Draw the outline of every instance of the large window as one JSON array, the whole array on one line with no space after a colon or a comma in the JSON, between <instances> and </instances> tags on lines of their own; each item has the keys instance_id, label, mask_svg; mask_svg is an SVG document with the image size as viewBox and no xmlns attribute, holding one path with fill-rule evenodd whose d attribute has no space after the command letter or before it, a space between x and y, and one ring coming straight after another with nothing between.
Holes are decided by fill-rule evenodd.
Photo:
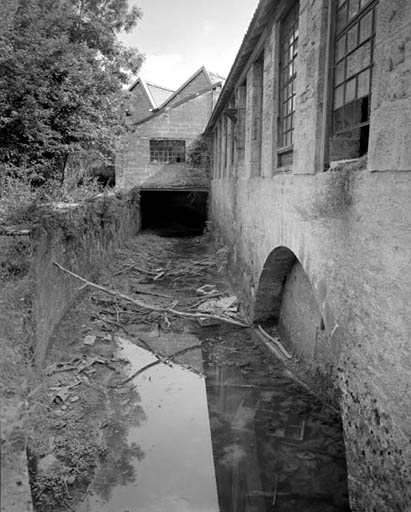
<instances>
[{"instance_id":1,"label":"large window","mask_svg":"<svg viewBox=\"0 0 411 512\"><path fill-rule=\"evenodd\" d=\"M340 158L352 158L362 156L368 149L372 73L373 67L377 0L338 0L336 15L336 32L334 64L332 135L331 159Z\"/></svg>"},{"instance_id":2,"label":"large window","mask_svg":"<svg viewBox=\"0 0 411 512\"><path fill-rule=\"evenodd\" d=\"M281 27L280 44L280 101L279 144L280 148L287 148L293 146L294 119L296 90L296 61L298 46L298 16L299 8L297 2L283 20Z\"/></svg>"},{"instance_id":3,"label":"large window","mask_svg":"<svg viewBox=\"0 0 411 512\"><path fill-rule=\"evenodd\" d=\"M177 139L150 139L150 161L154 163L178 163L185 162L185 155L186 145L185 140Z\"/></svg>"}]
</instances>

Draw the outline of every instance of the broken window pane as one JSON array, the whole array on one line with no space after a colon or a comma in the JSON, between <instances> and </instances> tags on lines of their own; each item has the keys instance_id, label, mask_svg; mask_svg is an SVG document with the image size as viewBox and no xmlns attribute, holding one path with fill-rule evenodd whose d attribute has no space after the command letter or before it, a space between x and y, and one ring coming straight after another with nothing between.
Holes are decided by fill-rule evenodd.
<instances>
[{"instance_id":1,"label":"broken window pane","mask_svg":"<svg viewBox=\"0 0 411 512\"><path fill-rule=\"evenodd\" d=\"M336 154L340 158L352 158L366 153L368 148L369 122L370 114L369 109L371 93L371 71L373 63L372 59L375 37L375 16L378 0L347 0L339 1L336 16L337 34L335 44L333 122L333 134L330 140L330 155Z\"/></svg>"}]
</instances>

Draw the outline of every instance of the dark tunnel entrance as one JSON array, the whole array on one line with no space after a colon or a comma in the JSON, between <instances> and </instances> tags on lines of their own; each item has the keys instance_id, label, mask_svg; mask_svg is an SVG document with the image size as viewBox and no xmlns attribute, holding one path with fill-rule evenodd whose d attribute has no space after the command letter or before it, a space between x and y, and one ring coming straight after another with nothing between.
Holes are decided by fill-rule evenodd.
<instances>
[{"instance_id":1,"label":"dark tunnel entrance","mask_svg":"<svg viewBox=\"0 0 411 512\"><path fill-rule=\"evenodd\" d=\"M207 205L208 193L204 191L160 191L144 190L140 192L141 196L141 207L142 229L153 231L161 236L170 237L182 237L197 236L203 233L207 219Z\"/></svg>"}]
</instances>

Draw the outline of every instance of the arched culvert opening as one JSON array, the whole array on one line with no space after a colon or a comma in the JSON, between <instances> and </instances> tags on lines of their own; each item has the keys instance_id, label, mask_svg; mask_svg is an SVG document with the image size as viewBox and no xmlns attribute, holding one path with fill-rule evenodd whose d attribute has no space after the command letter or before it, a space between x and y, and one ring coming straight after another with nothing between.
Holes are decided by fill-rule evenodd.
<instances>
[{"instance_id":1,"label":"arched culvert opening","mask_svg":"<svg viewBox=\"0 0 411 512\"><path fill-rule=\"evenodd\" d=\"M269 326L275 326L287 348L293 352L311 366L315 358L317 367L327 366L330 357L323 319L309 279L304 269L293 252L286 247L280 246L270 253L265 263L259 280L254 311L254 322Z\"/></svg>"},{"instance_id":2,"label":"arched culvert opening","mask_svg":"<svg viewBox=\"0 0 411 512\"><path fill-rule=\"evenodd\" d=\"M197 236L203 233L207 219L207 192L197 191L141 190L141 207L142 229L153 231L162 236Z\"/></svg>"},{"instance_id":3,"label":"arched culvert opening","mask_svg":"<svg viewBox=\"0 0 411 512\"><path fill-rule=\"evenodd\" d=\"M332 490L333 495L322 502L318 493L319 502L309 501L292 506L292 510L311 510L313 505L316 510L337 510L349 512L346 466L341 418L336 409L337 404L330 372L336 354L327 335L321 313L308 276L294 253L286 247L280 245L268 255L259 280L254 308L254 321L264 327L267 332L273 336L279 336L282 345L298 359L298 366L294 360L285 362L286 367L293 373L301 373L299 377L305 381L317 397L321 398L322 402L333 406L331 411L326 407L322 407L310 392L308 402L302 407L304 400L300 392L288 388L286 393L287 399L281 402L287 404L287 417L281 420L280 434L287 444L287 428L291 419L301 421L305 426L301 431L301 450L306 442L316 444L323 454L329 454L329 460L333 459L335 453L329 440L328 426L336 429L334 436L340 446L338 454L338 486L329 487L329 476L333 471L324 459L318 460L315 472L318 484L322 478L318 475L326 475L327 488ZM298 449L294 439L291 444ZM307 467L304 471L313 472ZM325 425L319 427L323 420Z\"/></svg>"}]
</instances>

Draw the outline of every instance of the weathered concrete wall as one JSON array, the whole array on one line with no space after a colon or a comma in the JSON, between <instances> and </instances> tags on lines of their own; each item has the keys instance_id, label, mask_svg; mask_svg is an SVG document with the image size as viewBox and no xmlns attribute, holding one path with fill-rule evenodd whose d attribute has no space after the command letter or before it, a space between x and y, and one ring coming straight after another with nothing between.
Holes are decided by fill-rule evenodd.
<instances>
[{"instance_id":1,"label":"weathered concrete wall","mask_svg":"<svg viewBox=\"0 0 411 512\"><path fill-rule=\"evenodd\" d=\"M332 349L327 342L330 338L325 335L325 325L320 312L318 304L308 277L300 263L296 261L284 283L282 298L278 322L278 328L281 335L294 349L298 358L304 360L311 373L326 373L326 368L319 368L319 361L324 367L330 348L332 354Z\"/></svg>"},{"instance_id":2,"label":"weathered concrete wall","mask_svg":"<svg viewBox=\"0 0 411 512\"><path fill-rule=\"evenodd\" d=\"M35 333L35 355L38 365L42 364L53 330L78 295L81 285L80 281L60 271L53 263L56 262L85 278L92 279L96 277L99 271L115 249L130 236L139 230L140 223L139 200L138 192L133 191L128 194L104 196L92 201L79 204L69 205L63 204L48 208L42 214L39 225L33 234L35 250L32 273L35 284L32 317Z\"/></svg>"},{"instance_id":3,"label":"weathered concrete wall","mask_svg":"<svg viewBox=\"0 0 411 512\"><path fill-rule=\"evenodd\" d=\"M370 165L372 169L384 171L390 170L401 171L409 171L411 167L411 145L409 140L411 121L411 71L410 67L411 55L411 2L405 0L387 1L379 1L376 38L376 61L372 105L372 120L370 136L371 140L369 153Z\"/></svg>"},{"instance_id":4,"label":"weathered concrete wall","mask_svg":"<svg viewBox=\"0 0 411 512\"><path fill-rule=\"evenodd\" d=\"M308 276L325 326L326 346L330 348L316 355L318 368L327 376L329 385L339 387L346 440L353 510L370 510L363 503L371 503L379 510L407 510L411 502L408 492L411 476L406 462L411 456L410 443L411 429L408 417L411 383L409 368L411 357L409 338L411 323L408 312L411 306L410 289L411 206L409 199L411 187L411 174L372 173L365 170L347 174L349 201L341 202L341 173L334 171L304 178L291 175L280 175L268 180L263 178L233 182L229 180L212 183L212 219L230 246L233 262L236 268L235 283L244 285L242 290L253 305L264 263L274 247L285 246L295 254ZM230 198L234 193L237 197L237 208L230 209ZM302 347L295 346L296 353L304 357Z\"/></svg>"},{"instance_id":5,"label":"weathered concrete wall","mask_svg":"<svg viewBox=\"0 0 411 512\"><path fill-rule=\"evenodd\" d=\"M381 0L378 6L377 31L368 159L334 164L324 173L326 141L327 69L325 63L327 32L328 2L321 0L300 0L299 51L297 63L297 90L293 161L282 167L277 150L277 123L278 79L276 72L279 19L274 16L266 28L264 75L262 170L252 169L251 140L247 137L244 155L237 153L236 168L230 172L220 172L216 161L211 188L211 218L230 248L234 281L248 299L250 318L260 319L271 315L282 324L294 351L308 372L321 374L321 384L337 392L342 413L346 443L351 507L353 511L411 510L411 456L409 410L411 395L411 347L410 343L411 271L411 132L408 128L411 109L410 88L406 86L411 75L410 37L411 9L409 2ZM295 260L270 262L274 251L286 248L302 266L293 267ZM247 89L252 82L252 59L241 76L247 77ZM252 101L247 100L246 131L250 129ZM253 91L247 90L247 98L252 98ZM298 300L305 303L297 308Z\"/></svg>"},{"instance_id":6,"label":"weathered concrete wall","mask_svg":"<svg viewBox=\"0 0 411 512\"><path fill-rule=\"evenodd\" d=\"M208 172L208 165L198 164L191 161L190 154L196 149L211 113L214 91L210 91L162 113L135 127L125 141L123 150L116 157L116 188L130 188L137 185L143 188L207 188L209 179ZM169 164L150 162L150 141L153 138L184 139L186 143L186 162Z\"/></svg>"}]
</instances>

